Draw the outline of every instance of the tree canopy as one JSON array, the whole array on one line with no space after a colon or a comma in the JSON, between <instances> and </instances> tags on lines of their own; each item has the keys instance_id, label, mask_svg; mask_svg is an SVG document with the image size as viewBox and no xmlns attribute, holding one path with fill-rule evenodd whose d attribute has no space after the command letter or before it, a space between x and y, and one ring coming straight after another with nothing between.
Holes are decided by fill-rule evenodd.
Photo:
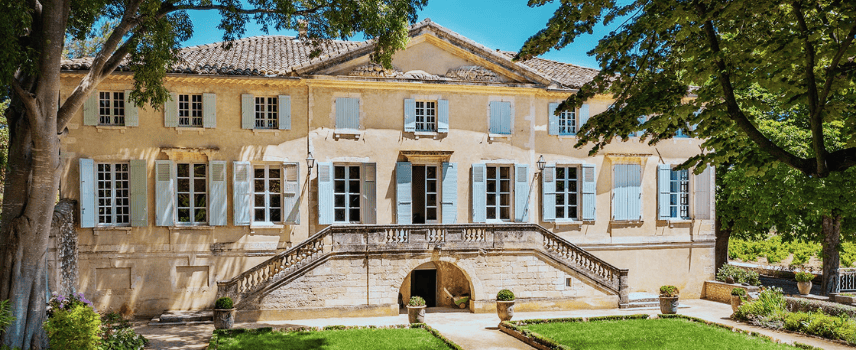
<instances>
[{"instance_id":1,"label":"tree canopy","mask_svg":"<svg viewBox=\"0 0 856 350\"><path fill-rule=\"evenodd\" d=\"M566 46L599 24L623 21L619 29L604 37L591 52L600 63L600 73L560 106L559 110L571 108L598 94L611 94L615 99L613 106L581 126L577 148L592 142L594 154L616 138L627 140L630 133L640 130L651 145L672 137L682 130L705 140L702 154L687 161L684 165L723 164L739 155L746 142L752 142L758 151L748 154L747 160L762 170L776 160L811 177L826 177L856 165L856 92L855 75L856 2L832 0L810 1L742 0L630 1L563 1L545 27L526 41L516 58L525 59ZM776 116L783 120L800 118L789 126L795 130L806 131L810 137L800 139L801 147L812 149L810 153L800 153L775 138L749 110L786 109L790 113ZM829 123L836 123L844 147L830 148ZM551 0L529 0L529 6L542 6ZM639 116L649 116L640 124Z\"/></svg>"}]
</instances>

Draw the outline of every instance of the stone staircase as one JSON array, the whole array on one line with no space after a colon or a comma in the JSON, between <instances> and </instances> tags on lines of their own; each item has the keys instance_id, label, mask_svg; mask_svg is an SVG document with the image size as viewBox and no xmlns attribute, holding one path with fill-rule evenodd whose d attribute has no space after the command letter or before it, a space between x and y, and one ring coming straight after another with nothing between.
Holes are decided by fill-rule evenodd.
<instances>
[{"instance_id":1,"label":"stone staircase","mask_svg":"<svg viewBox=\"0 0 856 350\"><path fill-rule=\"evenodd\" d=\"M619 308L627 311L659 309L659 294L649 293L637 292L635 293L628 293L628 302L619 304ZM690 307L679 303L679 308L685 308Z\"/></svg>"},{"instance_id":2,"label":"stone staircase","mask_svg":"<svg viewBox=\"0 0 856 350\"><path fill-rule=\"evenodd\" d=\"M206 324L213 324L213 311L209 310L200 310L198 311L168 311L161 315L152 319L149 324L151 326L166 326L183 325Z\"/></svg>"}]
</instances>

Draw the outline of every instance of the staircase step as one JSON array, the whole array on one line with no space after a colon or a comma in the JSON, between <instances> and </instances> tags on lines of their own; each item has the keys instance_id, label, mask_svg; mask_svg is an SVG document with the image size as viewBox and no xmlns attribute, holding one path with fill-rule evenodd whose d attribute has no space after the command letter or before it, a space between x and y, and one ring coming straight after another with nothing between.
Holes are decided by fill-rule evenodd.
<instances>
[{"instance_id":1,"label":"staircase step","mask_svg":"<svg viewBox=\"0 0 856 350\"><path fill-rule=\"evenodd\" d=\"M148 325L152 326L190 325L197 324L209 324L213 323L213 311L209 310L200 310L198 311L167 311L163 314L155 318L154 317Z\"/></svg>"},{"instance_id":2,"label":"staircase step","mask_svg":"<svg viewBox=\"0 0 856 350\"><path fill-rule=\"evenodd\" d=\"M619 304L619 308L624 311L645 310L659 310L660 308L659 303L654 304L652 303L630 303L626 304ZM688 308L691 306L680 304L678 306L679 309L684 308Z\"/></svg>"}]
</instances>

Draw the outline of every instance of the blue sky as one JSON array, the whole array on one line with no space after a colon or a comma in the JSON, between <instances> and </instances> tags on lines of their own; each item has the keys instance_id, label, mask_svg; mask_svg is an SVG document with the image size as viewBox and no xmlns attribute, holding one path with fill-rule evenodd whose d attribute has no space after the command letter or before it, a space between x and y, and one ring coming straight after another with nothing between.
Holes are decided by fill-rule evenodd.
<instances>
[{"instance_id":1,"label":"blue sky","mask_svg":"<svg viewBox=\"0 0 856 350\"><path fill-rule=\"evenodd\" d=\"M492 1L454 0L429 0L427 5L419 14L419 21L427 18L462 35L493 49L517 52L527 38L543 28L559 4L553 3L537 8L528 8L526 0L496 0ZM574 43L559 51L554 50L542 56L548 59L590 67L597 68L597 63L594 57L589 57L586 53L596 46L598 40L616 27L618 23L612 23L610 27L597 28L593 34L580 37ZM222 32L216 28L219 21L219 16L216 11L191 11L190 15L194 25L194 36L183 45L190 46L218 42L222 40ZM248 26L246 36L265 35L255 23ZM294 31L273 32L269 34L296 35ZM351 40L364 40L361 36Z\"/></svg>"}]
</instances>

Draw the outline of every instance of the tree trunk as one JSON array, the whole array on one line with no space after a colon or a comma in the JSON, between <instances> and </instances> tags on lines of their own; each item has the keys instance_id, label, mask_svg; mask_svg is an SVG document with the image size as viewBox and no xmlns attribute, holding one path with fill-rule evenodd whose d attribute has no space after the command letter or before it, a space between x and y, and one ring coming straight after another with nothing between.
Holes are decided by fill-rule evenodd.
<instances>
[{"instance_id":1,"label":"tree trunk","mask_svg":"<svg viewBox=\"0 0 856 350\"><path fill-rule=\"evenodd\" d=\"M821 293L824 295L838 291L839 275L839 258L840 238L841 216L822 216L822 235L823 239L822 244L822 269L823 277L822 275Z\"/></svg>"},{"instance_id":2,"label":"tree trunk","mask_svg":"<svg viewBox=\"0 0 856 350\"><path fill-rule=\"evenodd\" d=\"M721 219L718 214L715 219L715 255L714 274L724 265L728 263L728 246L730 237L732 230L730 223L723 224Z\"/></svg>"}]
</instances>

